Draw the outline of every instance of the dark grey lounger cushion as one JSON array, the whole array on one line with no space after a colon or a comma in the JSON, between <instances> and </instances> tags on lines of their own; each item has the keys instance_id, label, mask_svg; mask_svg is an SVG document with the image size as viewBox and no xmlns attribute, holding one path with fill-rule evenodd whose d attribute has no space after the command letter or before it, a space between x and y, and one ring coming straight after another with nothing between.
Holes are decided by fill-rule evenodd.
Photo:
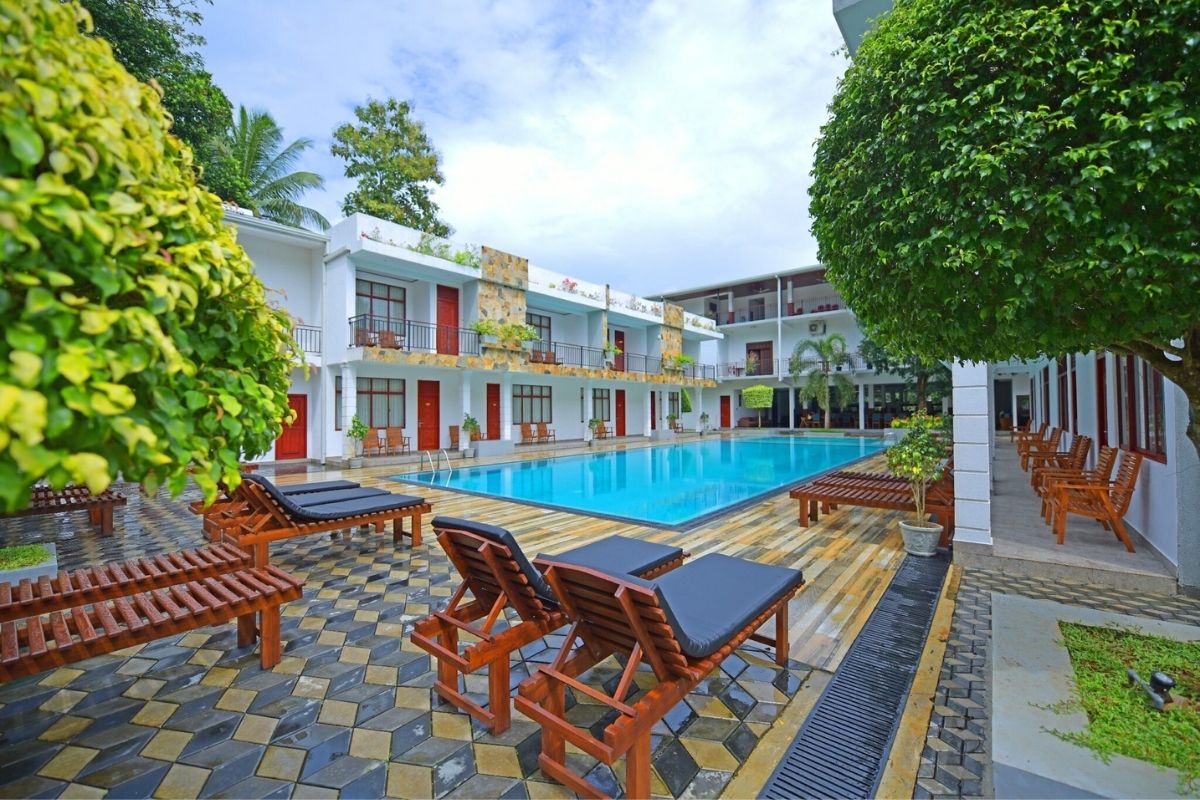
<instances>
[{"instance_id":1,"label":"dark grey lounger cushion","mask_svg":"<svg viewBox=\"0 0 1200 800\"><path fill-rule=\"evenodd\" d=\"M568 551L552 558L618 575L639 575L680 555L681 549L618 536L612 537ZM510 532L501 527L452 517L439 516L433 519L433 527L457 529L475 534L507 547L537 595L543 599L557 603L555 596L541 573L530 563L520 546Z\"/></svg>"},{"instance_id":2,"label":"dark grey lounger cushion","mask_svg":"<svg viewBox=\"0 0 1200 800\"><path fill-rule=\"evenodd\" d=\"M333 490L350 489L358 488L360 484L351 481L341 480L326 481L291 485L278 487L281 493L288 496L292 496L315 492L321 492Z\"/></svg>"},{"instance_id":3,"label":"dark grey lounger cushion","mask_svg":"<svg viewBox=\"0 0 1200 800\"><path fill-rule=\"evenodd\" d=\"M282 494L272 482L263 477L248 473L244 478L262 486L290 517L299 522L313 522L334 521L348 517L394 510L398 511L413 506L420 505L425 502L422 498L401 494L387 493L311 506L300 505L294 499Z\"/></svg>"},{"instance_id":4,"label":"dark grey lounger cushion","mask_svg":"<svg viewBox=\"0 0 1200 800\"><path fill-rule=\"evenodd\" d=\"M330 503L382 495L391 494L382 489L363 487L358 488L340 489L289 496L292 501L306 508Z\"/></svg>"},{"instance_id":5,"label":"dark grey lounger cushion","mask_svg":"<svg viewBox=\"0 0 1200 800\"><path fill-rule=\"evenodd\" d=\"M799 570L768 565L719 554L710 554L694 560L650 582L638 581L643 585L655 588L664 611L682 649L688 656L699 658L709 655L722 647L788 590L798 587L803 579Z\"/></svg>"}]
</instances>

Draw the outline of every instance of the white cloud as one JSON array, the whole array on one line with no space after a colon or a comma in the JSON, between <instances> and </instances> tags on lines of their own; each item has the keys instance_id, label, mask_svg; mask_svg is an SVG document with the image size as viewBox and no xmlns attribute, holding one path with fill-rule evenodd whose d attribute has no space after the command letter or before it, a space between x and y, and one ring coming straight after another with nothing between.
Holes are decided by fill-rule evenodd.
<instances>
[{"instance_id":1,"label":"white cloud","mask_svg":"<svg viewBox=\"0 0 1200 800\"><path fill-rule=\"evenodd\" d=\"M305 166L326 176L328 191L309 200L333 219L348 185L328 150L330 132L368 96L411 99L442 155L446 184L436 195L444 216L458 231L456 239L492 245L527 257L539 265L635 291L649 292L812 263L816 248L808 231L807 194L812 147L845 60L832 52L842 44L828 3L739 1L622 3L493 2L403 3L218 3L205 11L206 61L232 101L271 109L290 137L305 135L318 141Z\"/></svg>"}]
</instances>

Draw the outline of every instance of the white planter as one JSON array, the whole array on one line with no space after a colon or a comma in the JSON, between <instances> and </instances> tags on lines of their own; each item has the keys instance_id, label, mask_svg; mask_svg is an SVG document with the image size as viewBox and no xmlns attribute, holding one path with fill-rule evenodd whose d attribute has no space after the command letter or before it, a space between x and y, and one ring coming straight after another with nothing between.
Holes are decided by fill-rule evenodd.
<instances>
[{"instance_id":1,"label":"white planter","mask_svg":"<svg viewBox=\"0 0 1200 800\"><path fill-rule=\"evenodd\" d=\"M494 346L498 344L498 336L493 334L481 334L480 336L482 345L487 345Z\"/></svg>"},{"instance_id":2,"label":"white planter","mask_svg":"<svg viewBox=\"0 0 1200 800\"><path fill-rule=\"evenodd\" d=\"M900 527L906 552L915 556L929 557L936 555L937 547L943 528L940 524L917 525L906 521L900 521Z\"/></svg>"},{"instance_id":3,"label":"white planter","mask_svg":"<svg viewBox=\"0 0 1200 800\"><path fill-rule=\"evenodd\" d=\"M363 458L359 456L348 459L348 469L361 469L363 466Z\"/></svg>"},{"instance_id":4,"label":"white planter","mask_svg":"<svg viewBox=\"0 0 1200 800\"><path fill-rule=\"evenodd\" d=\"M52 543L44 543L43 547L47 550L47 559L40 564L9 570L0 570L0 583L10 583L14 586L27 577L32 583L36 584L42 575L47 575L52 578L58 574L58 567L56 555L56 546Z\"/></svg>"}]
</instances>

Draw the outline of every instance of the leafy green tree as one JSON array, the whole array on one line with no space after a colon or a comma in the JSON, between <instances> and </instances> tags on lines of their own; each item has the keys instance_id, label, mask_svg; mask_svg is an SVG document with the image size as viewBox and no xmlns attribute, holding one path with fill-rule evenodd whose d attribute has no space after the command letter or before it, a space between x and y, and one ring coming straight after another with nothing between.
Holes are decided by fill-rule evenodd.
<instances>
[{"instance_id":1,"label":"leafy green tree","mask_svg":"<svg viewBox=\"0 0 1200 800\"><path fill-rule=\"evenodd\" d=\"M802 402L815 401L824 414L824 427L831 428L831 410L835 405L840 411L856 392L856 385L838 368L849 363L849 357L846 339L840 334L835 333L823 338L806 340L797 343L789 360L789 380L797 389Z\"/></svg>"},{"instance_id":2,"label":"leafy green tree","mask_svg":"<svg viewBox=\"0 0 1200 800\"><path fill-rule=\"evenodd\" d=\"M952 389L952 374L950 368L939 360L913 356L905 357L897 354L867 337L859 345L859 352L867 363L872 367L877 375L888 374L899 376L907 385L913 386L916 397L918 413L925 413L930 397L939 398L949 393Z\"/></svg>"},{"instance_id":3,"label":"leafy green tree","mask_svg":"<svg viewBox=\"0 0 1200 800\"><path fill-rule=\"evenodd\" d=\"M761 410L772 407L774 400L774 389L768 385L753 385L742 390L742 403L744 407L757 410L758 414L758 427L761 427Z\"/></svg>"},{"instance_id":4,"label":"leafy green tree","mask_svg":"<svg viewBox=\"0 0 1200 800\"><path fill-rule=\"evenodd\" d=\"M317 211L297 202L307 190L324 188L324 181L318 174L305 171L292 171L302 154L312 146L312 139L299 138L284 146L282 130L268 112L261 110L248 111L244 106L240 106L236 117L220 147L221 152L227 155L233 166L232 184L244 188L245 206L259 216L292 226L310 225L325 231L330 223Z\"/></svg>"},{"instance_id":5,"label":"leafy green tree","mask_svg":"<svg viewBox=\"0 0 1200 800\"><path fill-rule=\"evenodd\" d=\"M827 273L873 337L886 346L932 359L999 360L1108 349L1138 354L1184 389L1192 406L1188 436L1200 448L1200 256L1195 223L1200 217L1200 32L1200 13L1194 0L1098 0L1086 3L1014 3L1007 0L909 0L897 4L864 39L838 89L817 146L810 192L813 229Z\"/></svg>"},{"instance_id":6,"label":"leafy green tree","mask_svg":"<svg viewBox=\"0 0 1200 800\"><path fill-rule=\"evenodd\" d=\"M232 113L231 103L221 89L214 84L198 50L205 40L194 31L202 19L195 0L80 0L81 5L90 12L93 25L90 33L107 41L116 57L134 77L143 82L155 82L163 90L162 103L173 119L171 130L192 147L198 164L207 172L211 169L220 170L226 165L214 164L219 155L209 148L210 141L223 135Z\"/></svg>"},{"instance_id":7,"label":"leafy green tree","mask_svg":"<svg viewBox=\"0 0 1200 800\"><path fill-rule=\"evenodd\" d=\"M343 200L342 211L348 215L361 212L443 237L449 236L453 230L438 218L439 210L430 195L433 186L445 184L439 166L440 158L429 139L421 122L411 117L411 109L408 103L390 98L384 101L371 100L364 106L356 107L354 114L359 124L344 123L334 131L331 152L346 161L346 177L357 179L357 186Z\"/></svg>"},{"instance_id":8,"label":"leafy green tree","mask_svg":"<svg viewBox=\"0 0 1200 800\"><path fill-rule=\"evenodd\" d=\"M236 486L240 458L266 452L282 428L294 351L286 315L271 308L246 256L223 221L220 201L195 183L190 150L172 134L157 91L137 81L115 60L105 42L81 34L88 13L58 0L0 0L0 231L5 274L0 289L0 510L11 511L27 505L33 484L45 480L55 487L78 481L100 492L119 474L152 490L164 483L176 494L186 486L190 471L208 499L215 497L218 480Z\"/></svg>"}]
</instances>

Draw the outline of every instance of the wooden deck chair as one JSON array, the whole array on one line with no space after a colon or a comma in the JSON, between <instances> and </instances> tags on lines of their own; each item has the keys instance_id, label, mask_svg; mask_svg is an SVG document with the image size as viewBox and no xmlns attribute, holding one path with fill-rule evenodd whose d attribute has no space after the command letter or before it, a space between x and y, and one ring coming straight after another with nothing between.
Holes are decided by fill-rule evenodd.
<instances>
[{"instance_id":1,"label":"wooden deck chair","mask_svg":"<svg viewBox=\"0 0 1200 800\"><path fill-rule=\"evenodd\" d=\"M537 440L533 432L532 425L529 423L520 423L521 444L526 444L535 443Z\"/></svg>"},{"instance_id":2,"label":"wooden deck chair","mask_svg":"<svg viewBox=\"0 0 1200 800\"><path fill-rule=\"evenodd\" d=\"M728 656L749 639L773 646L777 664L788 664L787 604L804 583L800 571L710 553L651 582L614 576L566 562L540 559L536 562L573 623L557 657L519 685L516 708L543 727L539 765L544 772L584 798L605 796L566 765L567 742L610 767L626 755L626 797L650 798L651 738L653 727ZM604 726L602 733L576 727L566 716L565 690L569 688L616 712L616 719ZM577 679L590 668L614 653L629 659L611 696ZM627 699L641 662L648 663L658 681L635 699ZM759 635L757 630L774 617L774 637Z\"/></svg>"},{"instance_id":3,"label":"wooden deck chair","mask_svg":"<svg viewBox=\"0 0 1200 800\"><path fill-rule=\"evenodd\" d=\"M1031 475L1031 486L1036 487L1040 479L1040 473L1048 469L1069 469L1079 471L1083 469L1091 449L1092 439L1088 436L1076 434L1073 438L1071 444L1066 453L1030 453Z\"/></svg>"},{"instance_id":4,"label":"wooden deck chair","mask_svg":"<svg viewBox=\"0 0 1200 800\"><path fill-rule=\"evenodd\" d=\"M487 725L494 736L510 727L510 655L516 650L567 624L568 620L550 587L528 560L511 533L501 527L450 517L438 517L432 522L439 542L463 580L447 607L415 623L410 639L437 660L436 692L447 701ZM687 556L681 549L618 536L613 536L560 554L558 558L615 573L653 577L678 567ZM465 696L460 689L459 678L488 668L489 703L486 709ZM505 608L513 608L520 620L500 631L494 628ZM477 639L462 648L459 641L460 631ZM468 591L472 601L463 602Z\"/></svg>"},{"instance_id":5,"label":"wooden deck chair","mask_svg":"<svg viewBox=\"0 0 1200 800\"><path fill-rule=\"evenodd\" d=\"M1128 451L1123 451L1116 477L1112 482L1076 483L1056 483L1051 498L1052 527L1060 546L1064 543L1067 517L1071 513L1096 519L1106 529L1110 529L1131 554L1135 549L1123 523L1123 517L1129 506L1143 459L1141 454Z\"/></svg>"},{"instance_id":6,"label":"wooden deck chair","mask_svg":"<svg viewBox=\"0 0 1200 800\"><path fill-rule=\"evenodd\" d=\"M255 566L266 566L269 561L268 546L270 542L314 533L339 531L364 526L373 526L378 534L383 532L387 523L392 521L394 542L399 543L403 534L403 520L410 519L412 546L419 546L421 542L421 518L432 509L423 498L375 489L352 489L323 492L315 496L287 496L268 479L255 475L245 475L241 487L247 502L246 512L222 527L223 536L253 553Z\"/></svg>"},{"instance_id":7,"label":"wooden deck chair","mask_svg":"<svg viewBox=\"0 0 1200 800\"><path fill-rule=\"evenodd\" d=\"M546 422L539 422L537 425L537 441L548 443L556 440L556 438L554 430L548 428Z\"/></svg>"},{"instance_id":8,"label":"wooden deck chair","mask_svg":"<svg viewBox=\"0 0 1200 800\"><path fill-rule=\"evenodd\" d=\"M1028 419L1023 425L1013 427L1010 431L1010 442L1016 442L1017 437L1028 433L1031 427L1032 419Z\"/></svg>"},{"instance_id":9,"label":"wooden deck chair","mask_svg":"<svg viewBox=\"0 0 1200 800\"><path fill-rule=\"evenodd\" d=\"M450 451L458 450L460 447L460 427L457 425L450 425L449 429Z\"/></svg>"},{"instance_id":10,"label":"wooden deck chair","mask_svg":"<svg viewBox=\"0 0 1200 800\"><path fill-rule=\"evenodd\" d=\"M1116 464L1119 449L1102 445L1094 467L1089 470L1081 468L1075 469L1064 468L1060 469L1042 469L1038 475L1034 487L1035 491L1042 499L1041 515L1049 524L1050 520L1050 497L1057 483L1107 483Z\"/></svg>"},{"instance_id":11,"label":"wooden deck chair","mask_svg":"<svg viewBox=\"0 0 1200 800\"><path fill-rule=\"evenodd\" d=\"M1058 452L1063 432L1061 428L1053 428L1048 438L1043 441L1030 441L1025 443L1023 447L1019 444L1021 468L1024 472L1029 470L1033 457L1043 455L1052 455Z\"/></svg>"},{"instance_id":12,"label":"wooden deck chair","mask_svg":"<svg viewBox=\"0 0 1200 800\"><path fill-rule=\"evenodd\" d=\"M594 439L605 439L610 437L611 432L607 425L602 423L594 430Z\"/></svg>"},{"instance_id":13,"label":"wooden deck chair","mask_svg":"<svg viewBox=\"0 0 1200 800\"><path fill-rule=\"evenodd\" d=\"M410 451L410 437L404 435L404 429L399 427L387 427L386 452L398 455Z\"/></svg>"},{"instance_id":14,"label":"wooden deck chair","mask_svg":"<svg viewBox=\"0 0 1200 800\"><path fill-rule=\"evenodd\" d=\"M1025 430L1011 433L1010 440L1015 440L1018 445L1025 441L1034 440L1043 440L1049 427L1049 423L1044 421L1039 426L1037 431L1031 431L1029 423L1026 425Z\"/></svg>"}]
</instances>

